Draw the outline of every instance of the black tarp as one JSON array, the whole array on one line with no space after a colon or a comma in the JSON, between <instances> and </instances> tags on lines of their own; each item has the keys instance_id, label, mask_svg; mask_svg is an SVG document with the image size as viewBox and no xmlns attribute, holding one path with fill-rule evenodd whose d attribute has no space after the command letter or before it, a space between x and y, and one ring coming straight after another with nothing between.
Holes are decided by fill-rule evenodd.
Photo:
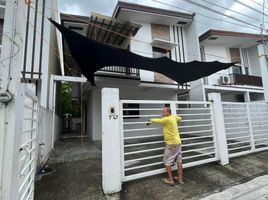
<instances>
[{"instance_id":1,"label":"black tarp","mask_svg":"<svg viewBox=\"0 0 268 200\"><path fill-rule=\"evenodd\" d=\"M63 26L50 19L50 20L57 28L61 32L67 43L69 47L71 54L78 64L81 71L83 75L87 77L88 81L94 84L94 73L102 68L106 66L121 66L140 69L147 70L160 73L172 79L180 84L195 80L205 76L207 76L221 70L231 67L235 63L222 63L217 61L209 62L191 61L193 62L182 63L176 62L166 57L156 58L150 58L135 54L127 50L113 47L91 40L80 34L70 30Z\"/></svg>"}]
</instances>

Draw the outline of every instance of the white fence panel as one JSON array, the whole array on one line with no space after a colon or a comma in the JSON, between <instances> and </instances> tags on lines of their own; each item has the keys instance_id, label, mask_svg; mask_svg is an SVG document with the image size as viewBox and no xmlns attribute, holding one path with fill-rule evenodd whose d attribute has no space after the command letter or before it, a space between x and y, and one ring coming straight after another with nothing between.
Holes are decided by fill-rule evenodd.
<instances>
[{"instance_id":1,"label":"white fence panel","mask_svg":"<svg viewBox=\"0 0 268 200\"><path fill-rule=\"evenodd\" d=\"M242 155L250 153L254 150L253 149L251 137L251 132L250 128L249 117L248 108L246 103L232 103L224 102L222 103L223 107L224 119L227 142L227 145L229 157L233 157Z\"/></svg>"},{"instance_id":2,"label":"white fence panel","mask_svg":"<svg viewBox=\"0 0 268 200\"><path fill-rule=\"evenodd\" d=\"M38 106L36 96L28 89L26 85L22 85L20 90L21 94L17 104L21 104L20 112L20 116L17 121L16 124L18 132L17 135L20 141L19 150L19 175L17 183L18 183L18 199L23 200L33 199L34 193L34 182L36 169L37 149L37 110Z\"/></svg>"},{"instance_id":3,"label":"white fence panel","mask_svg":"<svg viewBox=\"0 0 268 200\"><path fill-rule=\"evenodd\" d=\"M182 142L182 150L184 167L187 167L210 162L218 160L215 142L214 126L211 106L211 102L186 102L164 101L141 101L121 100L121 115L122 150L121 148L122 155L123 181L131 180L143 177L161 173L165 171L164 166L162 161L163 157L164 146L162 128L161 126L154 124L146 127L146 124L150 118L155 118L162 117L162 108L167 105L169 105L177 109L172 112L178 114L182 117L182 121L179 126Z\"/></svg>"},{"instance_id":4,"label":"white fence panel","mask_svg":"<svg viewBox=\"0 0 268 200\"><path fill-rule=\"evenodd\" d=\"M218 160L218 155L215 134L214 120L212 110L212 102L177 102L176 105L176 113L180 115L183 118L179 127L180 133L182 139L183 155L182 159L185 166L193 166Z\"/></svg>"},{"instance_id":5,"label":"white fence panel","mask_svg":"<svg viewBox=\"0 0 268 200\"><path fill-rule=\"evenodd\" d=\"M259 151L266 150L268 149L268 105L265 103L250 103L249 105L248 103L249 111L250 115L251 127L253 134L253 138L254 147L255 151Z\"/></svg>"}]
</instances>

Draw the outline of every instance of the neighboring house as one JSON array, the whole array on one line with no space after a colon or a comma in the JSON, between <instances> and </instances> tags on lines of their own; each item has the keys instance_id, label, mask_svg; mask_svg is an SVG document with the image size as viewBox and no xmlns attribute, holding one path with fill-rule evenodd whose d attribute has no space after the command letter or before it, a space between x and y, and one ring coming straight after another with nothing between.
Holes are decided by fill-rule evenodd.
<instances>
[{"instance_id":1,"label":"neighboring house","mask_svg":"<svg viewBox=\"0 0 268 200\"><path fill-rule=\"evenodd\" d=\"M49 92L50 82L49 78L51 74L61 74L58 50L58 41L55 27L45 17L51 18L58 22L57 1L53 0L33 1L4 1L0 0L0 32L1 44L0 87L0 174L1 180L0 195L0 199L18 199L33 198L33 186L37 168L45 162L52 148L53 143L51 133L54 128L52 125L52 111L48 109ZM59 119L56 114L55 123L58 130L59 126Z\"/></svg>"},{"instance_id":2,"label":"neighboring house","mask_svg":"<svg viewBox=\"0 0 268 200\"><path fill-rule=\"evenodd\" d=\"M210 92L220 92L223 101L241 102L258 101L264 101L264 93L262 79L262 74L260 58L262 54L258 49L258 45L268 40L268 37L264 35L235 32L216 30L209 30L199 37L201 54L202 61L213 61L218 60L222 62L237 62L237 64L229 69L220 71L214 74L199 80L195 82L197 89L193 89L194 94L192 95L195 100L200 100L207 99L207 94ZM265 48L267 52L267 44Z\"/></svg>"},{"instance_id":3,"label":"neighboring house","mask_svg":"<svg viewBox=\"0 0 268 200\"><path fill-rule=\"evenodd\" d=\"M120 48L123 48L140 55L148 57L155 57L166 56L178 62L186 62L199 59L198 42L196 31L196 24L194 21L194 15L190 14L173 11L124 2L119 1L113 13L112 18L93 13L90 17L61 14L61 21L64 26L70 29L78 32L94 40ZM112 87L119 88L120 99L145 100L177 100L178 93L188 93L189 89L186 84L182 86L161 74L149 71L115 66L111 67L106 67L94 74L95 78L96 86L92 86L84 85L85 92L83 110L86 110L85 117L87 126L85 131L92 140L101 140L101 91L103 87ZM69 52L65 42L63 46L65 55L64 60L67 66L72 66L71 70L66 67L65 74L69 75L77 74L78 68L74 60L68 56Z\"/></svg>"}]
</instances>

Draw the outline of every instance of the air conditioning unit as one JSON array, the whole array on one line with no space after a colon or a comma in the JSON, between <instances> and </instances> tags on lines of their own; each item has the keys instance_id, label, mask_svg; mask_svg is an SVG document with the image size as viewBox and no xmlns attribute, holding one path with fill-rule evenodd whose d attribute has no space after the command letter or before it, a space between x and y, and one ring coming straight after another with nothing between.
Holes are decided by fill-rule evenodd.
<instances>
[{"instance_id":1,"label":"air conditioning unit","mask_svg":"<svg viewBox=\"0 0 268 200\"><path fill-rule=\"evenodd\" d=\"M222 75L224 76L220 76L219 80L219 84L224 85L232 84L231 83L231 81L229 76L227 75Z\"/></svg>"}]
</instances>

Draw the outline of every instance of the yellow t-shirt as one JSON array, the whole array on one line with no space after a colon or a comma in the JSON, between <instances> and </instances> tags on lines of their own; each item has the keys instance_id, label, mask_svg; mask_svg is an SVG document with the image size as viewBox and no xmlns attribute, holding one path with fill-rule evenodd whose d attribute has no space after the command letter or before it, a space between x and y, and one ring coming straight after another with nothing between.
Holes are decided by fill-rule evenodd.
<instances>
[{"instance_id":1,"label":"yellow t-shirt","mask_svg":"<svg viewBox=\"0 0 268 200\"><path fill-rule=\"evenodd\" d=\"M160 124L163 126L164 140L165 143L168 144L181 144L181 141L180 136L178 131L177 122L181 121L181 117L177 115L170 115L170 116L159 118L154 118L150 119L150 122Z\"/></svg>"}]
</instances>

